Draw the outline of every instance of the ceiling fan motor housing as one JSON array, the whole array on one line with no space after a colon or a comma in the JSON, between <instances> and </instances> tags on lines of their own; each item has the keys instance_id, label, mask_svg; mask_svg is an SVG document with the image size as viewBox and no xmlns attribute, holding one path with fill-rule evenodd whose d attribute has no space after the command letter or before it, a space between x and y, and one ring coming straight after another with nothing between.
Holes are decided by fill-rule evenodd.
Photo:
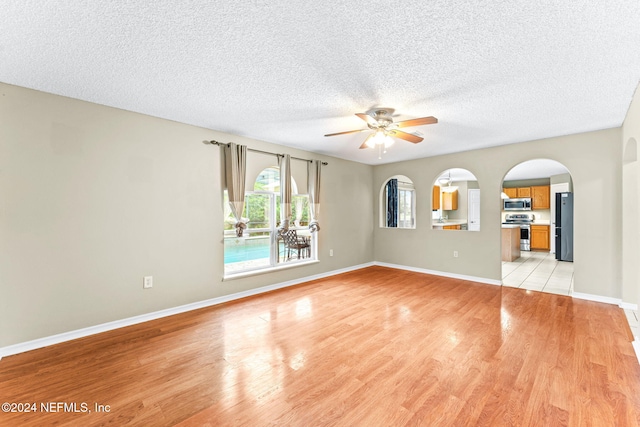
<instances>
[{"instance_id":1,"label":"ceiling fan motor housing","mask_svg":"<svg viewBox=\"0 0 640 427\"><path fill-rule=\"evenodd\" d=\"M393 123L393 120L390 113L386 110L375 110L373 118L377 121L377 125L368 124L371 129L383 129Z\"/></svg>"}]
</instances>

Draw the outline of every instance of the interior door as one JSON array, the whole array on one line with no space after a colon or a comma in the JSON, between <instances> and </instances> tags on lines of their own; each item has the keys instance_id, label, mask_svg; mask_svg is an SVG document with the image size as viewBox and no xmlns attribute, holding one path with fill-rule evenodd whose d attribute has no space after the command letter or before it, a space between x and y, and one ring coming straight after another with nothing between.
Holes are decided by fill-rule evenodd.
<instances>
[{"instance_id":1,"label":"interior door","mask_svg":"<svg viewBox=\"0 0 640 427\"><path fill-rule=\"evenodd\" d=\"M556 197L556 193L569 192L569 183L561 183L559 184L552 184L550 187L550 234L550 252L555 254L555 214L556 208L555 203Z\"/></svg>"},{"instance_id":2,"label":"interior door","mask_svg":"<svg viewBox=\"0 0 640 427\"><path fill-rule=\"evenodd\" d=\"M468 231L480 231L480 189L468 189Z\"/></svg>"}]
</instances>

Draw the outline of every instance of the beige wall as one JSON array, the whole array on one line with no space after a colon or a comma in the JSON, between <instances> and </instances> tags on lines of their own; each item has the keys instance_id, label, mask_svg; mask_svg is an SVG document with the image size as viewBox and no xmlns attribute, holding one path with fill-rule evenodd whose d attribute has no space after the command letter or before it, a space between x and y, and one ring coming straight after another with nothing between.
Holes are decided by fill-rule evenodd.
<instances>
[{"instance_id":1,"label":"beige wall","mask_svg":"<svg viewBox=\"0 0 640 427\"><path fill-rule=\"evenodd\" d=\"M427 219L431 185L439 172L451 168L466 168L476 176L481 190L481 230L477 232L448 232L421 226L409 233L403 231L374 228L375 257L377 261L497 280L501 279L500 242L501 205L500 193L503 177L512 167L526 160L545 158L558 161L568 168L573 178L575 205L575 292L621 298L620 249L621 222L615 220L621 201L621 151L620 144L621 132L618 128L440 156L378 166L374 172L374 187L378 186L386 177L398 173L406 174L415 183L418 200L418 224L428 224ZM453 258L453 250L459 251L459 258Z\"/></svg>"},{"instance_id":2,"label":"beige wall","mask_svg":"<svg viewBox=\"0 0 640 427\"><path fill-rule=\"evenodd\" d=\"M569 191L572 192L573 190L573 185L571 175L568 173L564 174L556 175L550 177L550 185L566 183L570 184L569 185Z\"/></svg>"},{"instance_id":3,"label":"beige wall","mask_svg":"<svg viewBox=\"0 0 640 427\"><path fill-rule=\"evenodd\" d=\"M622 127L621 147L622 153L622 176L623 198L620 219L623 225L622 242L622 263L623 301L640 305L640 273L638 260L640 256L640 247L638 243L640 236L640 229L638 222L640 218L639 211L640 189L640 174L638 170L638 144L640 140L640 85L636 90Z\"/></svg>"},{"instance_id":4,"label":"beige wall","mask_svg":"<svg viewBox=\"0 0 640 427\"><path fill-rule=\"evenodd\" d=\"M373 207L372 167L111 108L0 83L0 326L0 347L146 313L369 262L373 259L372 247ZM237 280L223 281L223 217L219 147L201 144L201 140L235 141L259 149L330 162L323 170L319 249L320 263ZM265 166L277 164L274 157L248 153L248 168L256 174ZM306 188L304 163L291 161L297 183ZM146 274L154 277L154 289L142 290L142 279ZM331 248L336 256L327 256Z\"/></svg>"},{"instance_id":5,"label":"beige wall","mask_svg":"<svg viewBox=\"0 0 640 427\"><path fill-rule=\"evenodd\" d=\"M536 158L549 158L565 164L572 174L575 196L575 291L636 302L639 298L637 257L638 226L631 228L633 239L624 239L634 257L622 267L622 223L630 227L637 223L638 175L622 165L627 146L640 140L640 101L637 92L623 127L373 167L22 88L0 84L0 347L120 319L374 261L378 261L498 280L501 276L500 245L501 200L499 196L504 175L516 164ZM247 144L253 148L330 162L323 170L320 245L320 263L223 282L222 205L220 154L218 147L201 144L206 139ZM442 170L457 167L469 169L477 178L481 193L481 232L431 230L431 185ZM414 182L417 194L417 230L378 228L379 188L391 175L406 175ZM273 157L249 153L248 183L265 167L277 164ZM292 162L294 177L300 188L307 186L303 163ZM154 275L154 289L142 290L142 276Z\"/></svg>"}]
</instances>

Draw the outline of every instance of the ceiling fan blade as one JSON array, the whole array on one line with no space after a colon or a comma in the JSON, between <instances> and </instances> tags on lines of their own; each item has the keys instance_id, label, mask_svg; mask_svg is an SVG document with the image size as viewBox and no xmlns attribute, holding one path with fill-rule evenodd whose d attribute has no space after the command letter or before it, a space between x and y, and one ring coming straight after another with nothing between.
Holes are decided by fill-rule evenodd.
<instances>
[{"instance_id":1,"label":"ceiling fan blade","mask_svg":"<svg viewBox=\"0 0 640 427\"><path fill-rule=\"evenodd\" d=\"M364 141L363 143L359 148L361 149L365 149L370 147L367 146L367 142L376 134L371 134L373 135L369 135Z\"/></svg>"},{"instance_id":2,"label":"ceiling fan blade","mask_svg":"<svg viewBox=\"0 0 640 427\"><path fill-rule=\"evenodd\" d=\"M371 125L378 125L378 122L371 116L367 114L363 113L356 113L355 115L357 116L366 122Z\"/></svg>"},{"instance_id":3,"label":"ceiling fan blade","mask_svg":"<svg viewBox=\"0 0 640 427\"><path fill-rule=\"evenodd\" d=\"M362 129L358 130L354 130L342 132L335 133L323 135L326 137L340 135L346 134L355 133L366 131L368 131L371 129Z\"/></svg>"},{"instance_id":4,"label":"ceiling fan blade","mask_svg":"<svg viewBox=\"0 0 640 427\"><path fill-rule=\"evenodd\" d=\"M400 128L414 126L418 126L422 125L433 124L438 122L437 118L436 118L432 116L428 116L430 117L426 117L413 119L397 122L395 123L399 129Z\"/></svg>"},{"instance_id":5,"label":"ceiling fan blade","mask_svg":"<svg viewBox=\"0 0 640 427\"><path fill-rule=\"evenodd\" d=\"M414 143L418 143L424 140L422 139L424 138L402 131L396 130L392 130L388 132L391 136L395 137Z\"/></svg>"}]
</instances>

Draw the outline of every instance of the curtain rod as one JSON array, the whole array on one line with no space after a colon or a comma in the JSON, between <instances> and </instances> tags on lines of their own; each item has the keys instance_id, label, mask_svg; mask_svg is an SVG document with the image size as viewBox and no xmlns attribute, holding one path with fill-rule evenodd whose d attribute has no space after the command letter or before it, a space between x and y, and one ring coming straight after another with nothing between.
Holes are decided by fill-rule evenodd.
<instances>
[{"instance_id":1,"label":"curtain rod","mask_svg":"<svg viewBox=\"0 0 640 427\"><path fill-rule=\"evenodd\" d=\"M273 155L279 157L284 157L284 155L282 154L275 153L249 148L247 146L247 150L250 151L269 155ZM209 144L214 145L229 145L224 143L223 143L213 140L210 141L204 140L203 143L209 145ZM295 157L292 156L291 159L299 160L307 162L311 162L312 160ZM322 162L322 165L328 165L328 162Z\"/></svg>"}]
</instances>

